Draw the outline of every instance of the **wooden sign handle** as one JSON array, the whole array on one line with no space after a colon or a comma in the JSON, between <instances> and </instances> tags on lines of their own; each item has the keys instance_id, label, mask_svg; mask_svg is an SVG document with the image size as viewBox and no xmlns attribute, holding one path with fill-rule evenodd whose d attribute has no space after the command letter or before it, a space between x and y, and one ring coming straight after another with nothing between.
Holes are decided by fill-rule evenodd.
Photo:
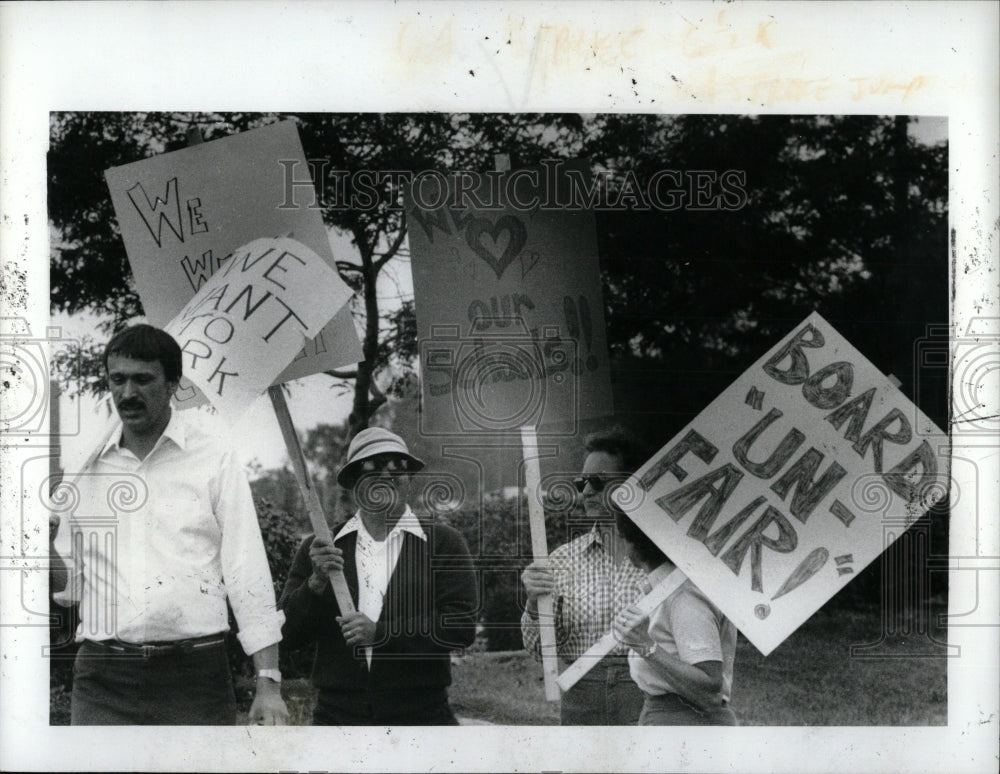
<instances>
[{"instance_id":1,"label":"wooden sign handle","mask_svg":"<svg viewBox=\"0 0 1000 774\"><path fill-rule=\"evenodd\" d=\"M602 659L610 653L619 642L613 630L604 635L561 674L557 680L558 687L565 691L569 689ZM648 594L641 598L636 604L643 614L649 615L686 581L686 577L679 569L675 569Z\"/></svg>"},{"instance_id":2,"label":"wooden sign handle","mask_svg":"<svg viewBox=\"0 0 1000 774\"><path fill-rule=\"evenodd\" d=\"M332 537L317 494L308 471L298 436L295 430L281 386L276 384L268 389L269 394L307 511L312 528L316 536L332 542ZM354 612L355 608L344 576L342 571L330 572L329 579L342 614ZM186 141L189 146L202 144L204 140L199 127L193 124L186 130Z\"/></svg>"},{"instance_id":3,"label":"wooden sign handle","mask_svg":"<svg viewBox=\"0 0 1000 774\"><path fill-rule=\"evenodd\" d=\"M521 430L522 448L525 470L525 484L528 504L529 520L533 557L536 562L548 560L548 556L543 505L541 501L540 483L541 477L538 450L537 434L534 426L523 426ZM546 700L551 701L559 700L561 694L556 680L558 676L558 658L557 654L553 598L550 593L538 597L537 601L540 641Z\"/></svg>"},{"instance_id":4,"label":"wooden sign handle","mask_svg":"<svg viewBox=\"0 0 1000 774\"><path fill-rule=\"evenodd\" d=\"M311 525L316 536L332 543L332 536L324 515L320 501L309 474L298 436L295 430L281 386L277 385L269 387L268 391L282 434L307 511ZM356 612L343 571L332 571L328 576L341 613L344 614Z\"/></svg>"}]
</instances>

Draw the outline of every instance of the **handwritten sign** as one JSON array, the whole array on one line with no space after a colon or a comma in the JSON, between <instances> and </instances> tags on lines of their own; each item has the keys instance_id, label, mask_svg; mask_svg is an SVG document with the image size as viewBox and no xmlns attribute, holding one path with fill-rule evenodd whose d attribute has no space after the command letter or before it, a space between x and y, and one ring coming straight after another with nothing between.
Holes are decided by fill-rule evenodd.
<instances>
[{"instance_id":1,"label":"handwritten sign","mask_svg":"<svg viewBox=\"0 0 1000 774\"><path fill-rule=\"evenodd\" d=\"M290 238L256 240L235 251L225 264L205 283L180 313L165 328L181 345L184 374L230 423L236 420L301 350L304 341L322 329L334 310L345 303L350 293L335 271L310 249ZM329 301L323 304L315 303L318 297Z\"/></svg>"},{"instance_id":2,"label":"handwritten sign","mask_svg":"<svg viewBox=\"0 0 1000 774\"><path fill-rule=\"evenodd\" d=\"M619 504L765 656L867 565L947 491L947 437L883 375L815 312L747 371L653 457L615 495Z\"/></svg>"},{"instance_id":3,"label":"handwritten sign","mask_svg":"<svg viewBox=\"0 0 1000 774\"><path fill-rule=\"evenodd\" d=\"M428 434L517 433L521 426L575 425L576 420L607 415L612 412L608 361L594 218L573 194L585 180L583 163L558 161L540 169L492 172L475 179L464 173L447 179L442 175L415 178L406 198L418 327L423 390L422 431Z\"/></svg>"},{"instance_id":4,"label":"handwritten sign","mask_svg":"<svg viewBox=\"0 0 1000 774\"><path fill-rule=\"evenodd\" d=\"M307 168L295 123L286 121L106 170L105 176L145 314L153 324L163 326L203 287L233 251L257 238L290 235L335 269L334 258L319 209L306 207L287 192L283 162L303 171ZM308 342L288 368L276 377L275 384L363 360L353 320L339 290L333 297L313 296L313 304L330 305L331 321ZM191 395L179 392L183 402Z\"/></svg>"}]
</instances>

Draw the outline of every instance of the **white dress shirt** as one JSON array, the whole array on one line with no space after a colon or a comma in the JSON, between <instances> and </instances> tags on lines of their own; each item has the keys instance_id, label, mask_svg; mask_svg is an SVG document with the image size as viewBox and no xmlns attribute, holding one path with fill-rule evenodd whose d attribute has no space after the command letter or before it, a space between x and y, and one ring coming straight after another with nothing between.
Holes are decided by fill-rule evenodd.
<instances>
[{"instance_id":1,"label":"white dress shirt","mask_svg":"<svg viewBox=\"0 0 1000 774\"><path fill-rule=\"evenodd\" d=\"M220 633L228 630L227 596L239 626L238 638L248 655L280 641L283 614L276 609L273 584L247 478L230 449L208 435L178 411L173 411L166 429L143 461L119 445L120 426L84 471L66 482L75 503L63 516L54 546L70 571L66 590L53 596L63 605L81 602L77 639L105 640L113 638L136 643L171 641Z\"/></svg>"},{"instance_id":2,"label":"white dress shirt","mask_svg":"<svg viewBox=\"0 0 1000 774\"><path fill-rule=\"evenodd\" d=\"M338 532L335 540L353 531L357 532L355 555L358 578L358 611L376 623L380 616L389 582L398 562L403 542L403 533L407 532L426 542L427 536L410 507L406 506L405 511L383 541L377 541L370 535L358 513L348 520ZM371 668L373 648L369 645L365 650L367 665Z\"/></svg>"}]
</instances>

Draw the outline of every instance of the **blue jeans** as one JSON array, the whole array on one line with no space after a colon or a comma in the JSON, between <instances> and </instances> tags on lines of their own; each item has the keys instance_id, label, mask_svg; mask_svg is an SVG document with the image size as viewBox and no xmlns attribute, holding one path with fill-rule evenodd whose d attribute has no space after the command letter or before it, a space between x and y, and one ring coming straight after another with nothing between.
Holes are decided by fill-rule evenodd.
<instances>
[{"instance_id":1,"label":"blue jeans","mask_svg":"<svg viewBox=\"0 0 1000 774\"><path fill-rule=\"evenodd\" d=\"M578 682L562 695L560 710L560 725L636 725L643 706L643 693L631 679L627 659L619 657L607 657L585 674Z\"/></svg>"},{"instance_id":2,"label":"blue jeans","mask_svg":"<svg viewBox=\"0 0 1000 774\"><path fill-rule=\"evenodd\" d=\"M233 725L236 720L236 702L225 642L188 653L180 653L148 658L111 652L99 644L86 641L81 645L75 661L71 707L71 725Z\"/></svg>"},{"instance_id":3,"label":"blue jeans","mask_svg":"<svg viewBox=\"0 0 1000 774\"><path fill-rule=\"evenodd\" d=\"M684 726L698 726L713 725L734 726L738 725L735 713L726 705L707 713L700 710L676 693L669 693L660 695L646 695L639 722L640 726L659 725Z\"/></svg>"}]
</instances>

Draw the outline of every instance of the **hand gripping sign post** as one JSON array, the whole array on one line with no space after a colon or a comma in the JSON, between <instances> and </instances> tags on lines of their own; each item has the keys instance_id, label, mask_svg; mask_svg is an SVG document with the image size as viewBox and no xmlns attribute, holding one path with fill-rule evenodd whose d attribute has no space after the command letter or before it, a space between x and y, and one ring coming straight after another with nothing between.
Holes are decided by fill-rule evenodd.
<instances>
[{"instance_id":1,"label":"hand gripping sign post","mask_svg":"<svg viewBox=\"0 0 1000 774\"><path fill-rule=\"evenodd\" d=\"M540 487L539 436L576 435L579 420L612 414L611 395L594 216L580 204L580 190L590 169L581 162L546 161L541 168L510 171L507 156L497 156L497 169L480 177L460 172L448 179L439 174L417 175L406 195L422 376L421 432L428 436L521 437L533 556L539 562L548 558ZM553 601L549 594L538 599L541 646L547 699L559 699Z\"/></svg>"},{"instance_id":2,"label":"hand gripping sign post","mask_svg":"<svg viewBox=\"0 0 1000 774\"><path fill-rule=\"evenodd\" d=\"M188 133L189 148L109 170L105 173L132 269L147 316L160 325L184 306L168 327L182 345L192 378L179 389L179 408L200 405L206 396L222 415L232 420L267 387L315 534L328 539L331 535L305 462L280 383L355 362L362 358L349 307L350 289L340 280L319 211L288 200L282 164L306 166L294 122L284 122L205 144L196 128ZM355 610L342 572L329 575L341 611ZM295 348L287 358L270 345L295 340ZM237 344L237 332L255 329L258 337ZM294 234L296 239L256 239L266 233ZM323 319L319 325L304 325L316 316ZM290 303L293 284L297 289L296 304ZM181 199L181 190L199 195ZM298 329L308 332L308 343Z\"/></svg>"},{"instance_id":3,"label":"hand gripping sign post","mask_svg":"<svg viewBox=\"0 0 1000 774\"><path fill-rule=\"evenodd\" d=\"M887 547L885 522L903 526L888 535L891 542L947 493L949 439L924 414L819 314L813 313L742 375L638 471L614 495L619 504L679 568L664 583L681 573L689 577L765 657Z\"/></svg>"}]
</instances>

